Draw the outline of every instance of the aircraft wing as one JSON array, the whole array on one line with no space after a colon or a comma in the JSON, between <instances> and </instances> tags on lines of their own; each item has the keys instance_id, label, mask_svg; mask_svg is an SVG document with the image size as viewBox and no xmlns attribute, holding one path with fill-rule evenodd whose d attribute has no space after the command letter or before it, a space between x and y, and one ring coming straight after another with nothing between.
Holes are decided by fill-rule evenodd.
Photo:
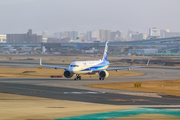
<instances>
[{"instance_id":1,"label":"aircraft wing","mask_svg":"<svg viewBox=\"0 0 180 120\"><path fill-rule=\"evenodd\" d=\"M145 66L136 66L132 67L125 67L113 68L103 69L108 71L113 70L117 70L126 69L130 70L132 68L141 68ZM98 69L96 70L92 70L92 72L98 72L104 70L102 69Z\"/></svg>"},{"instance_id":2,"label":"aircraft wing","mask_svg":"<svg viewBox=\"0 0 180 120\"><path fill-rule=\"evenodd\" d=\"M106 69L107 71L112 70L117 70L126 69L130 70L132 68L141 68L145 66L133 66L131 67L126 67L114 68L110 68ZM149 58L146 66L148 66L150 61L150 60Z\"/></svg>"},{"instance_id":3,"label":"aircraft wing","mask_svg":"<svg viewBox=\"0 0 180 120\"><path fill-rule=\"evenodd\" d=\"M129 69L134 68L142 68L144 66L135 66L133 67L124 67L114 68L110 68L106 69L107 71L114 70Z\"/></svg>"},{"instance_id":4,"label":"aircraft wing","mask_svg":"<svg viewBox=\"0 0 180 120\"><path fill-rule=\"evenodd\" d=\"M62 67L53 66L47 65L42 65L42 61L40 57L40 65L44 67L54 68L57 69L61 69L68 70L68 68Z\"/></svg>"}]
</instances>

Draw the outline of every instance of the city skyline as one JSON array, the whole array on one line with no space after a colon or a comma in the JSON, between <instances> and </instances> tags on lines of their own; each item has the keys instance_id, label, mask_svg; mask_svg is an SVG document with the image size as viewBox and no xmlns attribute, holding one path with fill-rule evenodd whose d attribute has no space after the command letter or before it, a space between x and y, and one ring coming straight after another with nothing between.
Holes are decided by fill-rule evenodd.
<instances>
[{"instance_id":1,"label":"city skyline","mask_svg":"<svg viewBox=\"0 0 180 120\"><path fill-rule=\"evenodd\" d=\"M89 0L37 0L18 0L8 1L0 0L0 9L1 13L0 20L1 20L0 24L1 28L0 30L0 34L15 33L21 33L25 31L30 28L36 33L40 34L44 31L47 31L51 34L58 32L65 31L80 31L84 32L89 31L101 29L111 30L114 31L118 30L126 32L130 29L132 30L139 31L147 34L150 27L155 27L163 29L169 29L172 31L179 32L180 10L179 6L180 2L179 0L143 0L134 0L136 1L128 0L95 0L97 1Z\"/></svg>"},{"instance_id":2,"label":"city skyline","mask_svg":"<svg viewBox=\"0 0 180 120\"><path fill-rule=\"evenodd\" d=\"M85 33L83 33L79 31L68 31L58 32L53 35L50 35L47 31L43 31L41 35L35 34L32 31L32 29L28 29L28 32L19 34L18 33L14 34L12 34L0 35L0 42L3 43L30 43L51 42L49 43L58 42L98 42L103 42L107 41L111 42L118 41L130 41L143 40L159 38L163 38L180 37L180 32L172 32L168 29L160 29L153 27L154 28L149 28L149 34L144 33L137 31L129 30L127 35L125 35L123 31L118 31L120 30L115 31L100 29L102 30L88 31Z\"/></svg>"}]
</instances>

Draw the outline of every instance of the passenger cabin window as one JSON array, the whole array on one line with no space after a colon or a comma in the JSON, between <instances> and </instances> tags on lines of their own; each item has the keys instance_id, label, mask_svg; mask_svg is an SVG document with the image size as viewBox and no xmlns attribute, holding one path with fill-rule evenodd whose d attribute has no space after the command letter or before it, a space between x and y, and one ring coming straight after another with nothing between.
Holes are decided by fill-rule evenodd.
<instances>
[{"instance_id":1,"label":"passenger cabin window","mask_svg":"<svg viewBox=\"0 0 180 120\"><path fill-rule=\"evenodd\" d=\"M79 65L70 65L70 67L79 67Z\"/></svg>"}]
</instances>

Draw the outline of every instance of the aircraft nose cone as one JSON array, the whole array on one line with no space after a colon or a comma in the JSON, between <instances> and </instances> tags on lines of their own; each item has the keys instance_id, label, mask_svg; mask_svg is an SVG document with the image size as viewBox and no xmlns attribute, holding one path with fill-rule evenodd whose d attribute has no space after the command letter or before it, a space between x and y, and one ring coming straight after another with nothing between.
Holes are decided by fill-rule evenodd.
<instances>
[{"instance_id":1,"label":"aircraft nose cone","mask_svg":"<svg viewBox=\"0 0 180 120\"><path fill-rule=\"evenodd\" d=\"M73 72L76 71L77 71L77 69L72 67L69 69L69 70Z\"/></svg>"},{"instance_id":2,"label":"aircraft nose cone","mask_svg":"<svg viewBox=\"0 0 180 120\"><path fill-rule=\"evenodd\" d=\"M74 68L71 68L68 70L73 71L74 71Z\"/></svg>"},{"instance_id":3,"label":"aircraft nose cone","mask_svg":"<svg viewBox=\"0 0 180 120\"><path fill-rule=\"evenodd\" d=\"M73 68L73 71L77 71L77 68Z\"/></svg>"}]
</instances>

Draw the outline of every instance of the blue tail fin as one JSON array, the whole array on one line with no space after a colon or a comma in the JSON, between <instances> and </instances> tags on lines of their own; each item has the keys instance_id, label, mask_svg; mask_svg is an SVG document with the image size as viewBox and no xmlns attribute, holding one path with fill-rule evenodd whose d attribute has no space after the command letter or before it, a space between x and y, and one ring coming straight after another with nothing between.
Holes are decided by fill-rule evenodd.
<instances>
[{"instance_id":1,"label":"blue tail fin","mask_svg":"<svg viewBox=\"0 0 180 120\"><path fill-rule=\"evenodd\" d=\"M101 60L106 61L107 61L108 51L108 42L106 42L106 45L104 51L103 59Z\"/></svg>"}]
</instances>

